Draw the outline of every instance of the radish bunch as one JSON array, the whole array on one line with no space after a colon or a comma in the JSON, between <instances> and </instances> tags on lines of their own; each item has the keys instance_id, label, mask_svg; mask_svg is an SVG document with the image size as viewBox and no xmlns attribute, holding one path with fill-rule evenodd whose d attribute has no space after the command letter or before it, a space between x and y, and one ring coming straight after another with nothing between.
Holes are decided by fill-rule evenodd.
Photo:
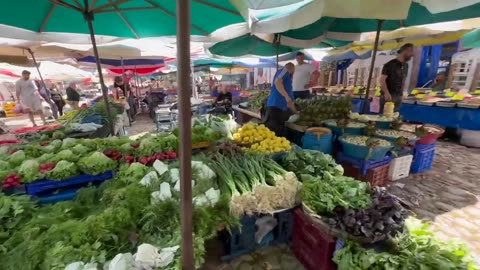
<instances>
[{"instance_id":1,"label":"radish bunch","mask_svg":"<svg viewBox=\"0 0 480 270\"><path fill-rule=\"evenodd\" d=\"M48 162L50 163L41 164L39 168L39 172L42 174L44 174L49 171L53 169L55 166L56 165L52 162Z\"/></svg>"},{"instance_id":2,"label":"radish bunch","mask_svg":"<svg viewBox=\"0 0 480 270\"><path fill-rule=\"evenodd\" d=\"M20 176L14 173L10 173L5 179L2 186L3 190L4 190L20 185L20 180L21 180Z\"/></svg>"},{"instance_id":3,"label":"radish bunch","mask_svg":"<svg viewBox=\"0 0 480 270\"><path fill-rule=\"evenodd\" d=\"M173 151L165 151L167 152L156 153L150 156L148 156L140 157L138 160L139 163L146 165L150 165L157 160L162 160L160 161L176 159L177 158L177 154Z\"/></svg>"},{"instance_id":4,"label":"radish bunch","mask_svg":"<svg viewBox=\"0 0 480 270\"><path fill-rule=\"evenodd\" d=\"M116 150L106 150L104 153L106 156L113 160L117 161L121 159L122 157L122 155Z\"/></svg>"}]
</instances>

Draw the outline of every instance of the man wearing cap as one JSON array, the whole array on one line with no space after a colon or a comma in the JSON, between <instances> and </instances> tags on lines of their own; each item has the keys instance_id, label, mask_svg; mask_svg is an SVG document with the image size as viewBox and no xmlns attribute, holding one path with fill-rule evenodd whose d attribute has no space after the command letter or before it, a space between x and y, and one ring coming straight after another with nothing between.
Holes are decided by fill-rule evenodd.
<instances>
[{"instance_id":1,"label":"man wearing cap","mask_svg":"<svg viewBox=\"0 0 480 270\"><path fill-rule=\"evenodd\" d=\"M398 111L402 103L403 97L403 90L404 82L408 72L408 66L407 62L413 57L414 47L412 43L407 43L402 46L398 51L398 56L388 62L383 66L382 73L380 80L382 90L381 103L381 109L383 109L385 102L393 102L395 106L395 111Z\"/></svg>"},{"instance_id":2,"label":"man wearing cap","mask_svg":"<svg viewBox=\"0 0 480 270\"><path fill-rule=\"evenodd\" d=\"M310 89L309 91L310 85L309 85L313 72L315 71L315 67L311 64L305 62L305 56L303 52L298 52L296 56L297 64L295 67L295 72L293 75L293 83L292 81L295 100L297 98L304 99L310 97Z\"/></svg>"},{"instance_id":3,"label":"man wearing cap","mask_svg":"<svg viewBox=\"0 0 480 270\"><path fill-rule=\"evenodd\" d=\"M37 126L34 119L34 114L38 113L44 125L46 124L45 117L42 108L42 99L35 85L34 81L30 79L30 72L26 70L22 70L22 78L16 82L16 96L18 101L22 107L23 111L28 113L30 121L32 122L33 126Z\"/></svg>"}]
</instances>

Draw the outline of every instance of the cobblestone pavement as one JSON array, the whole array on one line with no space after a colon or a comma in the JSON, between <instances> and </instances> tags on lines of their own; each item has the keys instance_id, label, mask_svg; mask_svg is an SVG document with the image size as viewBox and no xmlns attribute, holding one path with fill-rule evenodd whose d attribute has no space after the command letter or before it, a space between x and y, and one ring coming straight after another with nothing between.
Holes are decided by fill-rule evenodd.
<instances>
[{"instance_id":1,"label":"cobblestone pavement","mask_svg":"<svg viewBox=\"0 0 480 270\"><path fill-rule=\"evenodd\" d=\"M449 240L460 240L468 245L480 265L480 149L468 148L454 143L438 142L436 149L436 154L432 169L426 173L411 175L404 179L396 181L390 186L389 190L404 200L420 218L431 221L434 229L438 232L438 237Z\"/></svg>"}]
</instances>

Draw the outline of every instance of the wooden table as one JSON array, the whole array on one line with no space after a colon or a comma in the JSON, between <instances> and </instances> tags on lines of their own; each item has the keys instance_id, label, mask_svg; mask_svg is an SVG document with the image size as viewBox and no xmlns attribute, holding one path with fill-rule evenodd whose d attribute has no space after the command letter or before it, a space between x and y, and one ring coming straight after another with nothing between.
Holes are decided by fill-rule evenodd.
<instances>
[{"instance_id":1,"label":"wooden table","mask_svg":"<svg viewBox=\"0 0 480 270\"><path fill-rule=\"evenodd\" d=\"M248 122L253 119L261 120L262 118L260 114L261 113L254 112L247 109L240 108L238 105L236 105L232 107L235 112L236 120L239 124L243 124Z\"/></svg>"}]
</instances>

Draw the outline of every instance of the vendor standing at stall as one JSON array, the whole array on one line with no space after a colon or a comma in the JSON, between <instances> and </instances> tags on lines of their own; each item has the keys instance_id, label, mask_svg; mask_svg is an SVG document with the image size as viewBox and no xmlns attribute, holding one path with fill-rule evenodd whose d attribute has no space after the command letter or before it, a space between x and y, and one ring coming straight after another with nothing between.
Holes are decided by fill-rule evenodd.
<instances>
[{"instance_id":1,"label":"vendor standing at stall","mask_svg":"<svg viewBox=\"0 0 480 270\"><path fill-rule=\"evenodd\" d=\"M300 98L301 99L305 99L310 97L310 84L315 68L313 65L305 62L305 56L303 52L298 52L296 56L297 64L295 67L295 72L293 75L293 83L294 99Z\"/></svg>"},{"instance_id":2,"label":"vendor standing at stall","mask_svg":"<svg viewBox=\"0 0 480 270\"><path fill-rule=\"evenodd\" d=\"M277 71L274 77L270 94L267 100L267 110L265 118L265 125L279 137L283 136L285 127L285 123L289 118L292 113L296 113L295 105L293 100L294 96L292 85L292 76L295 71L295 67L293 63L287 63L282 69Z\"/></svg>"},{"instance_id":3,"label":"vendor standing at stall","mask_svg":"<svg viewBox=\"0 0 480 270\"><path fill-rule=\"evenodd\" d=\"M393 102L395 106L395 111L398 111L402 103L403 97L403 90L404 82L408 72L408 66L407 62L413 57L414 51L414 47L412 43L407 43L400 47L398 51L398 56L388 62L383 66L382 73L380 80L382 90L381 103L381 109L383 109L385 102Z\"/></svg>"},{"instance_id":4,"label":"vendor standing at stall","mask_svg":"<svg viewBox=\"0 0 480 270\"><path fill-rule=\"evenodd\" d=\"M67 100L67 104L70 105L73 110L77 110L79 109L80 95L77 89L77 87L76 82L73 81L69 83L69 85L66 90Z\"/></svg>"}]
</instances>

